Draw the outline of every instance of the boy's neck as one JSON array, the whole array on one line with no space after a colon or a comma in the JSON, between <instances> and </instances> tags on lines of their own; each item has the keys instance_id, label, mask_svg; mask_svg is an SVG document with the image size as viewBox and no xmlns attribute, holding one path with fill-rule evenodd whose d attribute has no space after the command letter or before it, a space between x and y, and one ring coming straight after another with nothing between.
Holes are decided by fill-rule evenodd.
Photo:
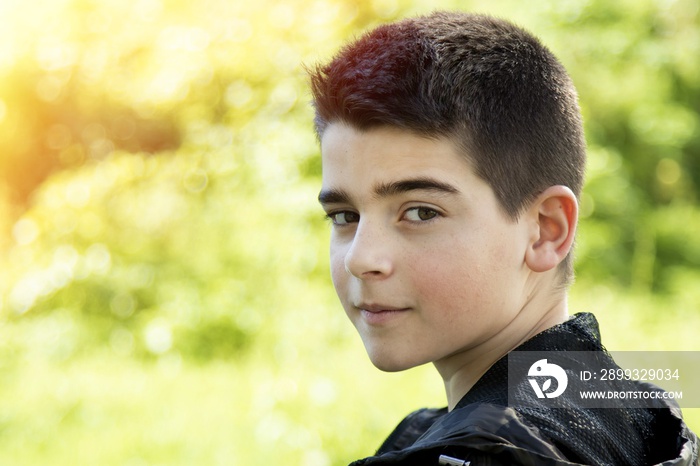
<instances>
[{"instance_id":1,"label":"boy's neck","mask_svg":"<svg viewBox=\"0 0 700 466\"><path fill-rule=\"evenodd\" d=\"M542 331L564 322L568 319L566 292L561 298L547 307L547 311L543 314L541 307L537 312L539 316L534 315L534 310L529 306L523 309L512 322L497 335L480 345L442 360L434 362L436 368L443 378L448 402L448 410L451 411L493 364L508 353Z\"/></svg>"}]
</instances>

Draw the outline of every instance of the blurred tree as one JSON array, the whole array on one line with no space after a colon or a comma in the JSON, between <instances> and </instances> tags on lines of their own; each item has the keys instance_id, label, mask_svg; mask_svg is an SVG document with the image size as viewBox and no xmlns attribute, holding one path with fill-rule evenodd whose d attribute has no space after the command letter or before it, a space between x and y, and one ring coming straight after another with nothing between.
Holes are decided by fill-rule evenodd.
<instances>
[{"instance_id":1,"label":"blurred tree","mask_svg":"<svg viewBox=\"0 0 700 466\"><path fill-rule=\"evenodd\" d=\"M312 136L303 63L311 64L332 52L352 31L421 9L420 2L400 8L391 2L336 3L302 13L284 4L271 2L268 9L216 1L203 11L187 2L85 3L65 2L34 16L16 3L18 18L31 18L26 29L10 28L6 34L23 43L0 69L9 78L0 90L4 118L0 130L2 170L10 202L37 190L22 219L10 223L15 244L8 246L4 286L5 315L28 315L66 307L79 314L101 316L108 330L147 326L147 315L159 316L174 312L187 329L174 333L199 339L193 325L208 329L216 322L229 329L219 344L238 349L250 329L246 309L271 308L277 282L287 280L284 274L325 276L321 266L305 267L304 262L318 264L317 252L303 236L322 237L323 227L314 219L314 194L320 175L319 156ZM499 3L495 13L508 11L544 37L569 68L581 94L590 149L590 169L582 207L583 218L577 262L580 280L603 280L643 289L676 291L678 282L694 278L700 264L698 193L700 131L698 121L700 63L693 59L700 46L697 5L691 1L600 2L543 3L525 8L514 2ZM305 232L294 246L280 232L286 229ZM302 269L281 267L292 255ZM133 22L115 22L111 18L129 16ZM197 342L189 350L203 354Z\"/></svg>"},{"instance_id":2,"label":"blurred tree","mask_svg":"<svg viewBox=\"0 0 700 466\"><path fill-rule=\"evenodd\" d=\"M50 74L37 69L15 67L4 80L11 95L2 96L5 108L13 110L5 130L0 132L0 170L2 181L11 193L10 202L27 205L30 195L54 171L78 167L89 161L98 161L115 150L124 150L136 153L154 153L178 147L181 138L173 120L166 115L158 118L141 116L133 109L111 101L105 95L94 95L87 101L83 89L70 78L57 89L49 86L60 86Z\"/></svg>"},{"instance_id":3,"label":"blurred tree","mask_svg":"<svg viewBox=\"0 0 700 466\"><path fill-rule=\"evenodd\" d=\"M700 33L697 3L688 1L666 2L597 2L590 2L574 14L563 12L557 15L558 44L579 88L585 115L590 161L584 205L585 219L581 236L578 267L580 275L609 280L642 290L675 291L673 269L700 270L696 231L700 231L700 218L697 208L700 184L700 63L692 58L700 52Z\"/></svg>"},{"instance_id":4,"label":"blurred tree","mask_svg":"<svg viewBox=\"0 0 700 466\"><path fill-rule=\"evenodd\" d=\"M121 353L157 356L170 351L197 358L238 356L276 309L288 309L298 297L293 289L312 280L326 279L315 240L322 231L314 200L319 171L317 149L313 137L302 62L312 55L320 29L303 30L296 11L282 4L266 9L214 1L206 12L187 2L170 4L103 2L88 5L70 2L52 5L53 11L31 16L17 3L18 18L32 17L30 30L12 31L31 44L11 61L9 84L0 90L5 107L3 174L12 202L33 194L20 220L10 223L13 242L5 250L6 263L2 283L5 318L23 318L61 311L87 322L76 349L112 342ZM320 11L311 19L328 32L348 27L358 12L348 5ZM122 14L135 19L127 24L109 20ZM54 19L65 18L72 28Z\"/></svg>"}]
</instances>

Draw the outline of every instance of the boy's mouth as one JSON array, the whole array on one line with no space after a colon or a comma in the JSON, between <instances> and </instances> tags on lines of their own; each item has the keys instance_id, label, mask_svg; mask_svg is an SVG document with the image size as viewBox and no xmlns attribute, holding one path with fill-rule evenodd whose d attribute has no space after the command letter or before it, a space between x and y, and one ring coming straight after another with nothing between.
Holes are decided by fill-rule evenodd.
<instances>
[{"instance_id":1,"label":"boy's mouth","mask_svg":"<svg viewBox=\"0 0 700 466\"><path fill-rule=\"evenodd\" d=\"M405 308L381 304L374 304L362 303L355 306L360 312L364 320L371 325L377 325L385 323L405 313L411 309L407 307Z\"/></svg>"},{"instance_id":2,"label":"boy's mouth","mask_svg":"<svg viewBox=\"0 0 700 466\"><path fill-rule=\"evenodd\" d=\"M397 311L406 310L409 308L404 308L382 304L375 304L361 303L355 306L357 308L364 311L375 313L379 312L392 311Z\"/></svg>"}]
</instances>

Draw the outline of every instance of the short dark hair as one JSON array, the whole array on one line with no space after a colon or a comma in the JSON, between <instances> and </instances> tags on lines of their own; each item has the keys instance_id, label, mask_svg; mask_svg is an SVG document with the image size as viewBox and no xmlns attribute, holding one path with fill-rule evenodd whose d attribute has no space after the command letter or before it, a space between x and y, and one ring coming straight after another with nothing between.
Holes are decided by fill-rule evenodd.
<instances>
[{"instance_id":1,"label":"short dark hair","mask_svg":"<svg viewBox=\"0 0 700 466\"><path fill-rule=\"evenodd\" d=\"M483 15L454 12L437 12L430 15L407 19L377 27L346 46L327 65L320 65L310 71L316 131L320 139L329 123L342 122L361 130L385 126L400 128L427 137L448 137L456 141L477 174L491 186L504 212L513 220L543 191L553 185L566 185L579 197L583 182L585 165L585 143L576 91L565 69L551 52L528 32L506 21ZM567 283L572 276L571 253L564 262Z\"/></svg>"}]
</instances>

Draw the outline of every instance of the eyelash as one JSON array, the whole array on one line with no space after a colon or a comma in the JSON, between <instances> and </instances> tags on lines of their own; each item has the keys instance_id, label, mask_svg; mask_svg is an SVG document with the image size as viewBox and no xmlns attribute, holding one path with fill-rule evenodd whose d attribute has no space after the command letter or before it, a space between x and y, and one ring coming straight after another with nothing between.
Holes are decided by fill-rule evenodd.
<instances>
[{"instance_id":1,"label":"eyelash","mask_svg":"<svg viewBox=\"0 0 700 466\"><path fill-rule=\"evenodd\" d=\"M342 227L359 222L359 214L351 211L336 211L334 212L330 212L324 216L328 220L335 226ZM442 214L435 209L425 206L416 206L408 209L404 212L401 218L403 219L407 216L408 212L416 211L417 212L422 210L430 212L432 216L430 218L422 220L406 220L414 224L423 223L429 223L440 217ZM358 220L342 223L338 223L337 218L339 214L357 214Z\"/></svg>"},{"instance_id":2,"label":"eyelash","mask_svg":"<svg viewBox=\"0 0 700 466\"><path fill-rule=\"evenodd\" d=\"M338 211L330 212L324 217L331 222L335 227L344 227L356 222L337 223L337 216L341 214L352 214L355 212L344 210L340 210L342 211ZM358 216L359 220L359 214L354 214Z\"/></svg>"},{"instance_id":3,"label":"eyelash","mask_svg":"<svg viewBox=\"0 0 700 466\"><path fill-rule=\"evenodd\" d=\"M418 207L413 207L406 210L402 218L407 216L408 212L414 211L418 213L420 210L431 212L431 217L427 219L413 220L408 220L415 223L424 223L431 222L442 215L435 209L425 206L416 206Z\"/></svg>"}]
</instances>

